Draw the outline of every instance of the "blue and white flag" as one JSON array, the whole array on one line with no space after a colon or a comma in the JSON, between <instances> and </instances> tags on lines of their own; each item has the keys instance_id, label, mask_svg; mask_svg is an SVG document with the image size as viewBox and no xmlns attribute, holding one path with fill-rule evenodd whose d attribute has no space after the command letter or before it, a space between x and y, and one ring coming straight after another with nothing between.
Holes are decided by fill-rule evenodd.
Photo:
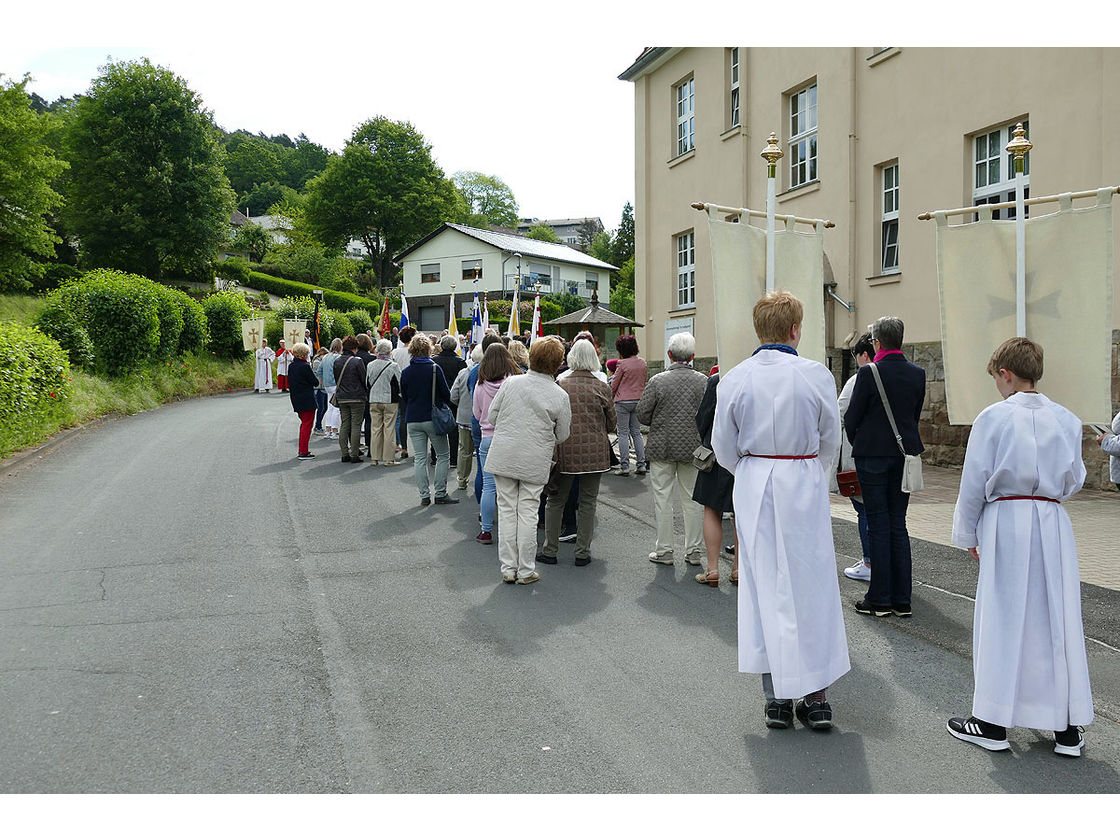
<instances>
[{"instance_id":1,"label":"blue and white flag","mask_svg":"<svg viewBox=\"0 0 1120 840\"><path fill-rule=\"evenodd\" d=\"M475 289L472 310L472 325L470 337L470 344L481 342L483 335L483 324L477 289ZM469 352L469 347L466 351Z\"/></svg>"},{"instance_id":2,"label":"blue and white flag","mask_svg":"<svg viewBox=\"0 0 1120 840\"><path fill-rule=\"evenodd\" d=\"M405 295L402 288L401 295L401 314L399 328L402 329L409 324L409 319L408 315L407 302Z\"/></svg>"}]
</instances>

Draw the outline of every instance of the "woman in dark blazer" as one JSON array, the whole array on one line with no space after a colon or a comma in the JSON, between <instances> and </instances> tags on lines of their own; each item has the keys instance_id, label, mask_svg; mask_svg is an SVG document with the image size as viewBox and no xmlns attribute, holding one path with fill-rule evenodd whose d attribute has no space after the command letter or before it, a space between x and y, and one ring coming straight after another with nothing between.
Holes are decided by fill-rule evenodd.
<instances>
[{"instance_id":1,"label":"woman in dark blazer","mask_svg":"<svg viewBox=\"0 0 1120 840\"><path fill-rule=\"evenodd\" d=\"M308 450L311 431L317 408L315 393L319 381L307 360L311 348L303 343L297 343L292 349L294 357L289 367L288 376L289 395L294 410L300 418L299 446L298 459L309 459L315 456Z\"/></svg>"},{"instance_id":2,"label":"woman in dark blazer","mask_svg":"<svg viewBox=\"0 0 1120 840\"><path fill-rule=\"evenodd\" d=\"M861 367L842 423L850 442L865 506L871 561L871 579L866 597L855 604L855 611L876 617L891 615L906 617L911 615L911 548L906 523L909 494L901 490L904 457L887 416L872 367L878 370L906 455L917 455L923 451L918 424L925 396L925 370L905 359L901 351L904 325L900 319L885 315L869 327L875 352L873 363Z\"/></svg>"},{"instance_id":3,"label":"woman in dark blazer","mask_svg":"<svg viewBox=\"0 0 1120 840\"><path fill-rule=\"evenodd\" d=\"M707 557L706 571L695 576L696 582L718 588L719 580L719 556L723 541L723 514L733 512L733 498L734 476L716 461L709 472L698 471L692 498L696 502L704 506L703 530ZM703 445L711 449L711 438L715 415L719 375L718 367L711 370L705 392L696 413L696 426ZM729 580L734 585L738 586L737 532L734 528L736 551Z\"/></svg>"}]
</instances>

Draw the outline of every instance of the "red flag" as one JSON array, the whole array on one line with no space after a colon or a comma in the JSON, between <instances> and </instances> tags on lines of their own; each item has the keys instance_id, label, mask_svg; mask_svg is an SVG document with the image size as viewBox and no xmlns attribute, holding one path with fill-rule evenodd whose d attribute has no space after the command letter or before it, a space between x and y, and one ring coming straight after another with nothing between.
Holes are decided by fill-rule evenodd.
<instances>
[{"instance_id":1,"label":"red flag","mask_svg":"<svg viewBox=\"0 0 1120 840\"><path fill-rule=\"evenodd\" d=\"M386 296L384 302L383 310L381 316L378 329L382 337L386 337L390 334L391 328L390 323L388 295Z\"/></svg>"}]
</instances>

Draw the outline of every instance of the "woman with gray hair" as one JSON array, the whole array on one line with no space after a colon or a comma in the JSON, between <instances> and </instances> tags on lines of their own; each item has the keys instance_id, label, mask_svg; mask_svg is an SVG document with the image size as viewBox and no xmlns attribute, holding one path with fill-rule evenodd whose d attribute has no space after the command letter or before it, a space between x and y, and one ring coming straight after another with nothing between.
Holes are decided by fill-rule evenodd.
<instances>
[{"instance_id":1,"label":"woman with gray hair","mask_svg":"<svg viewBox=\"0 0 1120 840\"><path fill-rule=\"evenodd\" d=\"M548 499L545 517L545 542L535 561L546 564L556 564L563 511L574 483L578 481L578 507L576 521L575 565L584 566L591 562L590 547L594 532L597 499L602 475L610 469L610 445L608 434L615 426L614 404L609 386L594 375L601 369L598 354L592 341L580 339L574 342L567 356L569 375L559 379L557 383L568 396L571 414L570 436L557 447L558 473Z\"/></svg>"},{"instance_id":2,"label":"woman with gray hair","mask_svg":"<svg viewBox=\"0 0 1120 840\"><path fill-rule=\"evenodd\" d=\"M395 457L395 426L400 396L400 369L391 357L392 345L388 339L380 339L375 348L376 358L367 365L366 378L369 393L371 441L369 452L372 465L377 465L379 461L384 465L395 466L399 463Z\"/></svg>"},{"instance_id":3,"label":"woman with gray hair","mask_svg":"<svg viewBox=\"0 0 1120 840\"><path fill-rule=\"evenodd\" d=\"M456 336L448 334L441 337L438 341L439 353L433 356L433 362L442 370L445 380L449 387L455 382L458 375L461 371L467 368L467 363L460 355L460 345ZM445 436L450 454L449 468L455 470L458 462L459 442L457 433L453 432ZM430 454L430 464L435 465L435 454L433 450Z\"/></svg>"},{"instance_id":4,"label":"woman with gray hair","mask_svg":"<svg viewBox=\"0 0 1120 840\"><path fill-rule=\"evenodd\" d=\"M334 361L339 358L342 350L342 338L334 338L330 345L330 352L323 358L320 370L324 389L326 393L328 404L322 422L325 432L325 439L332 440L338 440L341 421L341 416L339 408L330 402L330 398L335 394L337 387L334 372Z\"/></svg>"}]
</instances>

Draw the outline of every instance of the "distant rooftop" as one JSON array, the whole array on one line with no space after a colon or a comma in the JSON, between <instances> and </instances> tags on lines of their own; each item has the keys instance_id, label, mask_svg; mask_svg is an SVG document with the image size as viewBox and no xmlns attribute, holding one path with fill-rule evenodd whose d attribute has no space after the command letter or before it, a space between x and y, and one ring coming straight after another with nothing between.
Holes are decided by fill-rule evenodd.
<instances>
[{"instance_id":1,"label":"distant rooftop","mask_svg":"<svg viewBox=\"0 0 1120 840\"><path fill-rule=\"evenodd\" d=\"M512 253L520 253L525 257L533 257L617 271L618 267L594 258L566 245L539 241L521 236L499 233L489 230L484 230L453 223L444 223L442 226L420 240L393 258L397 262L445 230L452 229L504 251Z\"/></svg>"}]
</instances>

